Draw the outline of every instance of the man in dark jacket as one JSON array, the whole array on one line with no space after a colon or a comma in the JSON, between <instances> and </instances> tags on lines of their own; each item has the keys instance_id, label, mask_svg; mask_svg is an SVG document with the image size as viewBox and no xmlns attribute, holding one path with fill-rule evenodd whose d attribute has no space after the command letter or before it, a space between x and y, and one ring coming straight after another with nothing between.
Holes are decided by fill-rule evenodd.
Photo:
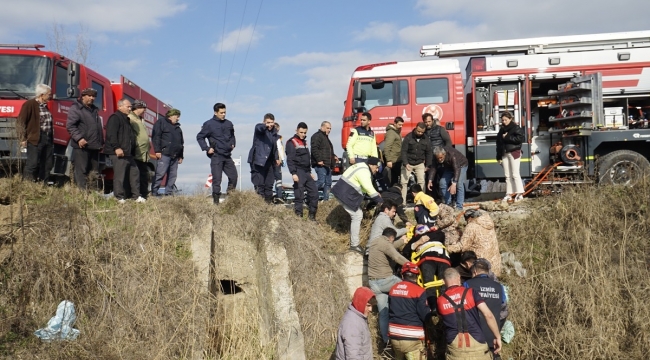
<instances>
[{"instance_id":1,"label":"man in dark jacket","mask_svg":"<svg viewBox=\"0 0 650 360\"><path fill-rule=\"evenodd\" d=\"M16 122L16 128L20 141L21 147L25 147L27 152L27 158L23 175L24 179L31 181L41 180L47 185L53 164L53 139L52 116L48 108L47 103L51 97L51 88L44 84L36 85L35 98L25 102L22 107Z\"/></svg>"},{"instance_id":2,"label":"man in dark jacket","mask_svg":"<svg viewBox=\"0 0 650 360\"><path fill-rule=\"evenodd\" d=\"M214 115L211 119L205 122L196 137L200 147L211 158L212 190L213 200L214 204L219 204L221 192L221 187L222 171L228 178L227 193L235 189L238 179L238 173L231 156L232 150L236 147L236 142L233 123L226 119L226 106L222 103L216 103L213 107ZM207 138L208 144L205 143Z\"/></svg>"},{"instance_id":3,"label":"man in dark jacket","mask_svg":"<svg viewBox=\"0 0 650 360\"><path fill-rule=\"evenodd\" d=\"M307 192L308 208L309 212L308 216L309 220L314 221L318 205L318 190L311 173L311 158L306 139L308 127L304 122L300 122L297 127L295 135L287 141L286 145L287 165L294 182L294 210L297 215L302 218L303 214L303 208L305 193L305 189Z\"/></svg>"},{"instance_id":4,"label":"man in dark jacket","mask_svg":"<svg viewBox=\"0 0 650 360\"><path fill-rule=\"evenodd\" d=\"M401 133L401 128L403 127L404 121L401 117L396 117L393 124L387 125L384 141L383 155L386 163L383 172L384 181L389 187L396 184L401 171L402 164L401 157L402 140Z\"/></svg>"},{"instance_id":5,"label":"man in dark jacket","mask_svg":"<svg viewBox=\"0 0 650 360\"><path fill-rule=\"evenodd\" d=\"M450 135L444 127L440 125L440 121L438 118L434 118L432 114L426 113L421 116L427 128L425 135L430 140L432 149L438 146L452 146L452 141Z\"/></svg>"},{"instance_id":6,"label":"man in dark jacket","mask_svg":"<svg viewBox=\"0 0 650 360\"><path fill-rule=\"evenodd\" d=\"M401 149L401 158L403 165L401 171L402 198L406 201L406 189L411 173L415 174L418 183L424 190L425 184L425 172L432 162L432 150L431 145L425 136L426 127L424 123L420 122L412 132L405 136Z\"/></svg>"},{"instance_id":7,"label":"man in dark jacket","mask_svg":"<svg viewBox=\"0 0 650 360\"><path fill-rule=\"evenodd\" d=\"M274 167L280 165L280 162L277 147L278 134L274 125L275 119L274 114L268 113L264 117L263 123L260 123L255 126L253 142L248 158L248 162L251 166L251 179L257 193L264 198L267 203L273 203Z\"/></svg>"},{"instance_id":8,"label":"man in dark jacket","mask_svg":"<svg viewBox=\"0 0 650 360\"><path fill-rule=\"evenodd\" d=\"M178 122L181 115L180 110L173 108L166 112L166 118L158 121L154 124L152 132L152 141L157 160L155 179L152 185L152 196L160 196L158 192L164 177L167 176L165 188L165 195L173 195L177 173L178 165L183 163L184 142L182 131Z\"/></svg>"},{"instance_id":9,"label":"man in dark jacket","mask_svg":"<svg viewBox=\"0 0 650 360\"><path fill-rule=\"evenodd\" d=\"M130 122L128 115L131 110L131 102L127 99L122 99L117 102L118 110L108 118L106 129L106 141L104 153L109 156L113 166L114 175L113 182L113 190L115 198L122 204L125 203L125 191L124 184L127 173L128 174L132 197L136 202L141 203L147 201L140 194L140 174L134 158L136 147L136 140Z\"/></svg>"},{"instance_id":10,"label":"man in dark jacket","mask_svg":"<svg viewBox=\"0 0 650 360\"><path fill-rule=\"evenodd\" d=\"M443 196L444 203L450 206L452 199L452 195L456 195L456 209L463 210L465 188L464 183L466 176L468 165L468 161L466 157L453 147L436 147L433 151L436 160L434 166L432 166L428 173L428 182L427 186L428 190L432 191L437 172L442 171L438 184L440 190Z\"/></svg>"},{"instance_id":11,"label":"man in dark jacket","mask_svg":"<svg viewBox=\"0 0 650 360\"><path fill-rule=\"evenodd\" d=\"M99 155L104 143L103 129L102 121L98 114L98 108L94 105L94 101L97 95L97 90L88 87L81 92L81 99L73 103L68 112L66 128L71 136L71 146L73 149L74 177L78 187L85 190L87 187L87 177L91 171L96 173L99 168Z\"/></svg>"},{"instance_id":12,"label":"man in dark jacket","mask_svg":"<svg viewBox=\"0 0 650 360\"><path fill-rule=\"evenodd\" d=\"M312 164L317 176L317 189L323 191L323 200L328 201L332 183L332 168L338 160L334 153L332 144L328 137L331 130L331 124L325 120L318 131L311 136L311 152Z\"/></svg>"}]
</instances>

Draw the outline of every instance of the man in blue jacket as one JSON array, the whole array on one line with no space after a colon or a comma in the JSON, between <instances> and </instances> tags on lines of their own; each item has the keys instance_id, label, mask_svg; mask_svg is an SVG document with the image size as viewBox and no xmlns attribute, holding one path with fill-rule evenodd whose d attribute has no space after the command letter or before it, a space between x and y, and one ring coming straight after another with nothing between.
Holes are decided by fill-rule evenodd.
<instances>
[{"instance_id":1,"label":"man in blue jacket","mask_svg":"<svg viewBox=\"0 0 650 360\"><path fill-rule=\"evenodd\" d=\"M179 164L182 164L183 159L184 143L182 131L178 122L181 114L180 110L176 109L170 109L166 114L166 118L157 121L154 125L152 131L152 141L157 161L155 177L152 187L152 196L160 196L158 192L164 177L167 176L165 191L165 195L173 195L174 187L177 176L177 169Z\"/></svg>"},{"instance_id":2,"label":"man in blue jacket","mask_svg":"<svg viewBox=\"0 0 650 360\"><path fill-rule=\"evenodd\" d=\"M286 142L287 165L294 182L294 211L299 217L303 218L303 209L305 190L307 193L308 205L309 209L308 218L312 221L316 221L315 218L318 206L318 192L316 183L311 174L311 158L306 139L308 127L304 122L300 122L297 127L296 134Z\"/></svg>"},{"instance_id":3,"label":"man in blue jacket","mask_svg":"<svg viewBox=\"0 0 650 360\"><path fill-rule=\"evenodd\" d=\"M201 131L197 134L196 138L202 151L206 151L207 155L211 158L212 192L214 204L219 204L221 192L221 187L222 171L228 178L227 193L236 188L238 177L237 170L231 156L232 150L236 147L236 142L233 123L226 119L226 106L222 103L216 103L213 108L214 116L203 124ZM205 143L207 138L208 144Z\"/></svg>"},{"instance_id":4,"label":"man in blue jacket","mask_svg":"<svg viewBox=\"0 0 650 360\"><path fill-rule=\"evenodd\" d=\"M274 124L275 119L273 114L267 113L264 117L263 123L260 123L255 126L253 142L252 146L249 152L248 161L251 167L251 179L255 189L258 194L263 197L266 202L273 203L273 187L275 178L274 173L274 166L280 165L279 157L277 147L278 134Z\"/></svg>"}]
</instances>

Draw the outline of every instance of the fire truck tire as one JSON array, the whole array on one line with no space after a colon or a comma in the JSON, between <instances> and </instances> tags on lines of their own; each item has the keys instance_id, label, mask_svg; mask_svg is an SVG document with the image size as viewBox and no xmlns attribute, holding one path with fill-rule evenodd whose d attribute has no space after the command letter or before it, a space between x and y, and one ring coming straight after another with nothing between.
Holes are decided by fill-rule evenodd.
<instances>
[{"instance_id":1,"label":"fire truck tire","mask_svg":"<svg viewBox=\"0 0 650 360\"><path fill-rule=\"evenodd\" d=\"M633 186L645 176L650 175L650 162L642 154L629 150L618 150L602 156L597 162L598 178L598 184L605 184L629 186Z\"/></svg>"}]
</instances>

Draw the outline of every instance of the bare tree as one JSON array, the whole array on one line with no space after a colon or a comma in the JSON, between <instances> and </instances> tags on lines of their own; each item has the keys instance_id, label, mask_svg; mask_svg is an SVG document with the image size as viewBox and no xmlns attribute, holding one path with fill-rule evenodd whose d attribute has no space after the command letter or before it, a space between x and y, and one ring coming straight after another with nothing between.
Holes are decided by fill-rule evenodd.
<instances>
[{"instance_id":1,"label":"bare tree","mask_svg":"<svg viewBox=\"0 0 650 360\"><path fill-rule=\"evenodd\" d=\"M47 34L48 47L54 51L67 57L78 63L82 64L89 65L90 61L90 54L92 47L92 41L88 32L88 27L80 23L79 28L74 39L69 35L64 24L59 24L55 20Z\"/></svg>"}]
</instances>

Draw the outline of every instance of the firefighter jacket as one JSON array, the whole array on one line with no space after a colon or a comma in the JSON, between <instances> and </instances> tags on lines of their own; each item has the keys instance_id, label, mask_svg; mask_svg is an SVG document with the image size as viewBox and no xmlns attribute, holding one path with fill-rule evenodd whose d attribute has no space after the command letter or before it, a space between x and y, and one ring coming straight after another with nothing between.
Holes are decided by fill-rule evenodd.
<instances>
[{"instance_id":1,"label":"firefighter jacket","mask_svg":"<svg viewBox=\"0 0 650 360\"><path fill-rule=\"evenodd\" d=\"M346 148L349 159L358 158L378 157L377 145L375 135L372 130L359 126L352 130L349 137Z\"/></svg>"},{"instance_id":2,"label":"firefighter jacket","mask_svg":"<svg viewBox=\"0 0 650 360\"><path fill-rule=\"evenodd\" d=\"M286 142L287 167L292 175L296 175L298 170L303 170L310 174L311 170L311 160L309 148L308 148L306 139L301 139L296 135L295 135Z\"/></svg>"},{"instance_id":3,"label":"firefighter jacket","mask_svg":"<svg viewBox=\"0 0 650 360\"><path fill-rule=\"evenodd\" d=\"M322 161L324 167L329 168L334 165L334 156L333 146L327 134L319 129L317 132L312 135L311 140L311 154L312 166L314 167L318 166L318 162Z\"/></svg>"},{"instance_id":4,"label":"firefighter jacket","mask_svg":"<svg viewBox=\"0 0 650 360\"><path fill-rule=\"evenodd\" d=\"M173 124L169 119L165 118L157 121L153 126L152 135L152 141L155 152L173 158L183 158L184 146L183 134L179 123Z\"/></svg>"},{"instance_id":5,"label":"firefighter jacket","mask_svg":"<svg viewBox=\"0 0 650 360\"><path fill-rule=\"evenodd\" d=\"M432 148L439 147L452 147L452 141L450 136L446 129L440 125L434 125L426 130L425 135L429 140L431 144Z\"/></svg>"},{"instance_id":6,"label":"firefighter jacket","mask_svg":"<svg viewBox=\"0 0 650 360\"><path fill-rule=\"evenodd\" d=\"M128 115L132 129L132 130L136 139L136 147L134 155L135 160L143 162L147 162L149 159L150 142L147 130L144 119L139 117L139 116L132 112Z\"/></svg>"},{"instance_id":7,"label":"firefighter jacket","mask_svg":"<svg viewBox=\"0 0 650 360\"><path fill-rule=\"evenodd\" d=\"M361 204L364 199L364 194L366 194L374 200L378 204L383 202L382 198L373 186L372 173L367 164L362 162L350 166L331 189L331 192L341 203L355 211L359 209Z\"/></svg>"},{"instance_id":8,"label":"firefighter jacket","mask_svg":"<svg viewBox=\"0 0 650 360\"><path fill-rule=\"evenodd\" d=\"M405 280L393 286L389 292L389 320L388 335L390 339L407 340L424 340L425 336L424 325L431 317L431 311L427 303L427 295L424 289L415 283Z\"/></svg>"},{"instance_id":9,"label":"firefighter jacket","mask_svg":"<svg viewBox=\"0 0 650 360\"><path fill-rule=\"evenodd\" d=\"M401 151L401 158L404 165L417 165L424 163L427 168L431 165L433 156L431 145L424 135L419 138L415 136L415 128L412 132L406 135L403 141Z\"/></svg>"},{"instance_id":10,"label":"firefighter jacket","mask_svg":"<svg viewBox=\"0 0 650 360\"><path fill-rule=\"evenodd\" d=\"M108 155L114 155L116 154L115 150L119 148L123 151L124 156L132 156L135 154L136 144L136 139L134 134L127 114L117 111L109 117L106 126L106 139L104 153Z\"/></svg>"},{"instance_id":11,"label":"firefighter jacket","mask_svg":"<svg viewBox=\"0 0 650 360\"><path fill-rule=\"evenodd\" d=\"M496 138L496 157L497 161L500 161L505 153L510 153L517 150L520 150L525 137L524 136L523 129L512 121L508 126L502 126L499 131Z\"/></svg>"},{"instance_id":12,"label":"firefighter jacket","mask_svg":"<svg viewBox=\"0 0 650 360\"><path fill-rule=\"evenodd\" d=\"M232 122L226 119L222 120L214 116L209 120L204 123L200 131L197 135L196 138L202 151L209 151L210 148L213 148L215 154L225 157L230 157L233 149L236 145L236 139ZM206 144L206 139L208 140L208 144Z\"/></svg>"},{"instance_id":13,"label":"firefighter jacket","mask_svg":"<svg viewBox=\"0 0 650 360\"><path fill-rule=\"evenodd\" d=\"M489 278L488 274L480 274L475 277L470 279L465 282L464 287L474 289L483 299L495 318L500 332L505 319L500 316L502 309L507 309L505 291L503 287L500 283ZM494 335L487 325L487 323L482 313L479 313L482 331L487 343L491 348L493 345Z\"/></svg>"},{"instance_id":14,"label":"firefighter jacket","mask_svg":"<svg viewBox=\"0 0 650 360\"><path fill-rule=\"evenodd\" d=\"M445 327L446 339L447 344L451 344L459 333L463 333L459 339L465 346L469 346L469 339L466 335L470 335L478 342L484 344L486 343L481 326L479 314L478 305L484 301L478 293L473 289L469 289L456 285L446 289L442 296L437 298L437 309L438 313L442 319ZM450 298L453 304L447 299ZM455 310L457 305L458 311Z\"/></svg>"},{"instance_id":15,"label":"firefighter jacket","mask_svg":"<svg viewBox=\"0 0 650 360\"><path fill-rule=\"evenodd\" d=\"M501 266L501 259L497 237L494 224L489 214L485 213L484 214L469 221L464 230L460 239L457 243L448 245L447 248L449 252L456 253L471 250L475 252L478 258L485 258L491 263L491 269L497 277L500 276Z\"/></svg>"},{"instance_id":16,"label":"firefighter jacket","mask_svg":"<svg viewBox=\"0 0 650 360\"><path fill-rule=\"evenodd\" d=\"M386 133L385 133L383 153L386 162L392 162L394 163L400 161L401 157L402 139L401 134L399 130L395 128L394 124L389 124L386 128Z\"/></svg>"},{"instance_id":17,"label":"firefighter jacket","mask_svg":"<svg viewBox=\"0 0 650 360\"><path fill-rule=\"evenodd\" d=\"M253 142L251 149L249 152L248 161L251 165L265 166L268 160L279 160L279 155L277 149L277 141L279 137L275 128L268 130L264 123L260 123L255 126Z\"/></svg>"},{"instance_id":18,"label":"firefighter jacket","mask_svg":"<svg viewBox=\"0 0 650 360\"><path fill-rule=\"evenodd\" d=\"M99 150L104 146L104 141L102 121L98 114L98 108L93 104L86 106L79 100L72 104L68 112L66 127L72 139L71 146L74 148L80 148L78 143L81 139L85 139L87 144L83 149L94 150Z\"/></svg>"},{"instance_id":19,"label":"firefighter jacket","mask_svg":"<svg viewBox=\"0 0 650 360\"><path fill-rule=\"evenodd\" d=\"M454 175L451 182L457 183L460 177L461 172L461 168L468 166L468 161L466 157L456 149L452 147L444 147L446 154L444 159L442 163L437 163L432 165L427 175L428 181L434 181L438 167L442 167L453 170Z\"/></svg>"}]
</instances>

